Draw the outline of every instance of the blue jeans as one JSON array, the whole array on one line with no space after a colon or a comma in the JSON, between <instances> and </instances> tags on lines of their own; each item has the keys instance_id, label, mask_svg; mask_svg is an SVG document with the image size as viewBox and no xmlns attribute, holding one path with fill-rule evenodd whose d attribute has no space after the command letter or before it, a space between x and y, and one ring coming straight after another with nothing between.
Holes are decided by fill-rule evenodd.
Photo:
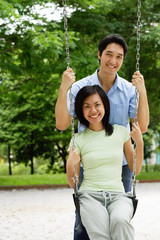
<instances>
[{"instance_id":1,"label":"blue jeans","mask_svg":"<svg viewBox=\"0 0 160 240\"><path fill-rule=\"evenodd\" d=\"M124 187L126 193L131 191L132 183L132 176L133 174L128 165L124 165L122 168L122 180Z\"/></svg>"},{"instance_id":2,"label":"blue jeans","mask_svg":"<svg viewBox=\"0 0 160 240\"><path fill-rule=\"evenodd\" d=\"M82 224L81 220L76 210L76 217L74 229L74 240L89 240L89 238L85 229L83 225ZM132 173L128 165L124 165L122 168L122 181L124 186L125 192L129 192L131 191L132 179ZM81 185L83 178L83 169L81 166L80 173L79 186Z\"/></svg>"}]
</instances>

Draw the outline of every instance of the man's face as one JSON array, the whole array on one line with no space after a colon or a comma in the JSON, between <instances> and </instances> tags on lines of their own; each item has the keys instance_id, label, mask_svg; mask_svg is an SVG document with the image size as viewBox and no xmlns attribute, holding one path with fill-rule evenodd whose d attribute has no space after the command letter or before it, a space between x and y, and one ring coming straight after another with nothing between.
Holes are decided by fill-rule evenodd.
<instances>
[{"instance_id":1,"label":"man's face","mask_svg":"<svg viewBox=\"0 0 160 240\"><path fill-rule=\"evenodd\" d=\"M100 61L100 69L106 72L107 73L111 74L115 74L120 68L123 62L124 56L124 51L123 47L119 44L115 43L112 43L108 44L105 50L103 50L101 57L100 54L99 50L98 52L98 57Z\"/></svg>"}]
</instances>

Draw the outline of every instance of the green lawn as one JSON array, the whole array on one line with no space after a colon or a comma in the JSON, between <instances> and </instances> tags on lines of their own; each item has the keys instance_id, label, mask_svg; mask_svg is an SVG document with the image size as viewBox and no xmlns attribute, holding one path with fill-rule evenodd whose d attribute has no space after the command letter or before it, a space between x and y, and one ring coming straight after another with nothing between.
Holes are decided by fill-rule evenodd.
<instances>
[{"instance_id":1,"label":"green lawn","mask_svg":"<svg viewBox=\"0 0 160 240\"><path fill-rule=\"evenodd\" d=\"M0 176L0 186L6 186L15 185L13 186L20 185L33 185L50 184L67 184L66 175L67 174L57 174L49 175L45 174L47 175L20 175L4 176Z\"/></svg>"},{"instance_id":2,"label":"green lawn","mask_svg":"<svg viewBox=\"0 0 160 240\"><path fill-rule=\"evenodd\" d=\"M4 176L0 176L0 186L9 186L25 185L32 185L51 184L67 184L66 175L67 174L62 173L61 174L45 175L20 175ZM144 172L142 171L136 178L140 180L145 180L160 179L160 173L159 171L153 172Z\"/></svg>"},{"instance_id":3,"label":"green lawn","mask_svg":"<svg viewBox=\"0 0 160 240\"><path fill-rule=\"evenodd\" d=\"M136 176L136 179L141 180L156 180L154 179L160 180L160 172L141 172L140 174Z\"/></svg>"}]
</instances>

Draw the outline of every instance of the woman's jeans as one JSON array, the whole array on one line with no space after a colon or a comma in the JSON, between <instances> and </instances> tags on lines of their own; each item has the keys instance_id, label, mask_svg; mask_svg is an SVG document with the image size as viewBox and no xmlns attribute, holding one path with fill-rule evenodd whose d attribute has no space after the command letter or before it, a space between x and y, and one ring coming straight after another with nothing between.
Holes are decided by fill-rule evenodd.
<instances>
[{"instance_id":1,"label":"woman's jeans","mask_svg":"<svg viewBox=\"0 0 160 240\"><path fill-rule=\"evenodd\" d=\"M89 240L89 238L85 229L81 222L81 220L76 210L75 220L74 233L74 240ZM124 186L125 192L129 192L131 191L132 181L132 173L128 165L124 165L122 168L122 181ZM83 169L81 166L80 173L79 186L81 185L83 178Z\"/></svg>"}]
</instances>

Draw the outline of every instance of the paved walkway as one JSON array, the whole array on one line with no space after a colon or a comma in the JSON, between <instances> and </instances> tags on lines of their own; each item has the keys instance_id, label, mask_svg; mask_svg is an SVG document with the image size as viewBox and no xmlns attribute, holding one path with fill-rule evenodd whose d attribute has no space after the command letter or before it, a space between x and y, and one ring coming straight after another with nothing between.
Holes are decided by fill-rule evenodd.
<instances>
[{"instance_id":1,"label":"paved walkway","mask_svg":"<svg viewBox=\"0 0 160 240\"><path fill-rule=\"evenodd\" d=\"M72 189L66 189L53 189L37 190L39 189L23 190L0 191L0 240L73 240L74 211L74 207L72 199ZM141 183L137 185L137 193L139 200L138 210L132 222L135 228L135 240L160 240L160 228L159 224L160 216L160 183Z\"/></svg>"}]
</instances>

